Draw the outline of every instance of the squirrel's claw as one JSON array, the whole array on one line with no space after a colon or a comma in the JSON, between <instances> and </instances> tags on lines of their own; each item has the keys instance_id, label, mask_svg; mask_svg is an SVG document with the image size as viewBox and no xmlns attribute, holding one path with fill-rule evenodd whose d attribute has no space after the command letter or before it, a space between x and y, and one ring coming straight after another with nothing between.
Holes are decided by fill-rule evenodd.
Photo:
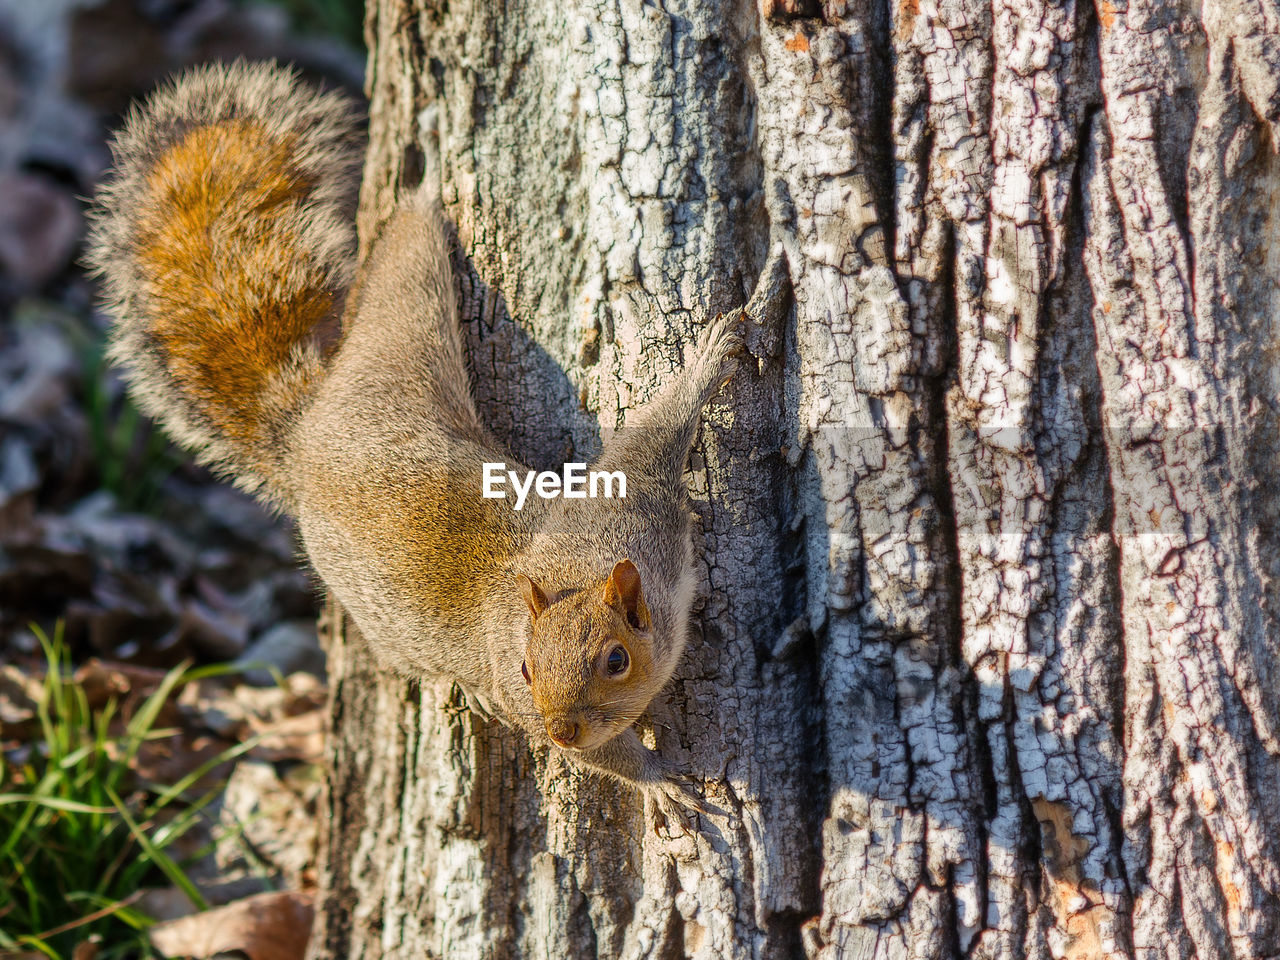
<instances>
[{"instance_id":1,"label":"squirrel's claw","mask_svg":"<svg viewBox=\"0 0 1280 960\"><path fill-rule=\"evenodd\" d=\"M660 781L646 787L646 794L653 800L659 820L655 825L656 832L666 827L670 839L673 824L677 829L675 835L688 835L691 831L690 813L707 815L710 811L695 787L693 778L685 774L668 771Z\"/></svg>"},{"instance_id":2,"label":"squirrel's claw","mask_svg":"<svg viewBox=\"0 0 1280 960\"><path fill-rule=\"evenodd\" d=\"M458 684L465 697L469 709L484 721L489 722L499 720L498 712L493 703L470 687L462 684Z\"/></svg>"}]
</instances>

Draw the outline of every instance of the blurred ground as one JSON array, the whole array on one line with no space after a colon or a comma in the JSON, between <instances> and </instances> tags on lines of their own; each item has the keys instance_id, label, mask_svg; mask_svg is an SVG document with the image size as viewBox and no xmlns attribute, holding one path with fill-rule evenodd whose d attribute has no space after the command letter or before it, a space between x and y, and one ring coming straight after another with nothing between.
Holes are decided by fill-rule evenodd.
<instances>
[{"instance_id":1,"label":"blurred ground","mask_svg":"<svg viewBox=\"0 0 1280 960\"><path fill-rule=\"evenodd\" d=\"M12 757L39 747L32 720L44 658L32 629L61 630L82 678L122 700L154 687L163 670L179 663L265 663L290 679L278 688L266 668L186 685L173 706L176 737L149 750L151 781L175 780L206 756L254 734L264 737L228 774L232 786L212 812L241 824L239 848L211 851L198 879L213 904L279 885L305 890L311 862L324 669L314 627L319 588L301 560L292 527L192 464L128 404L117 376L101 362L106 321L95 309L93 284L80 267L87 199L110 160L105 138L129 104L177 69L207 60L279 58L326 84L359 93L364 54L332 36L304 32L283 7L207 0L0 0L0 748ZM188 912L179 900L160 891L152 897L155 916ZM327 5L358 24L358 3L333 0Z\"/></svg>"}]
</instances>

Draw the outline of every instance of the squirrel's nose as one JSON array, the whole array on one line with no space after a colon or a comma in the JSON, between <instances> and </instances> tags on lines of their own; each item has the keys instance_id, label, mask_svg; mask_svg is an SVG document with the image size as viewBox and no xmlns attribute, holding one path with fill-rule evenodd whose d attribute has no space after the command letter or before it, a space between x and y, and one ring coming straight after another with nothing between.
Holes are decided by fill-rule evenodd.
<instances>
[{"instance_id":1,"label":"squirrel's nose","mask_svg":"<svg viewBox=\"0 0 1280 960\"><path fill-rule=\"evenodd\" d=\"M562 747L570 747L578 739L579 727L577 723L561 718L554 718L547 721L547 728L550 738L558 745Z\"/></svg>"}]
</instances>

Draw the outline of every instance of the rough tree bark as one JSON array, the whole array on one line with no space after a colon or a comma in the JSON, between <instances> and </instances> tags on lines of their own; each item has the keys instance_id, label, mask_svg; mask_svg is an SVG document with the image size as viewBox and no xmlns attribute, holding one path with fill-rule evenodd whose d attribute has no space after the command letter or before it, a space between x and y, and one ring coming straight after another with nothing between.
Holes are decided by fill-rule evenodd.
<instances>
[{"instance_id":1,"label":"rough tree bark","mask_svg":"<svg viewBox=\"0 0 1280 960\"><path fill-rule=\"evenodd\" d=\"M659 0L376 0L369 8L371 135L360 226L365 244L437 142L449 213L458 223L464 312L483 411L523 460L546 468L589 456L676 364L706 318L751 299L750 365L711 412L690 473L705 560L694 641L669 695L673 722L656 740L691 766L724 816L702 818L697 836L664 838L636 796L567 768L464 710L456 690L377 677L358 637L336 628L327 854L312 959L407 958L1266 957L1280 955L1280 815L1278 394L1280 390L1280 4L1275 0L894 0Z\"/></svg>"}]
</instances>

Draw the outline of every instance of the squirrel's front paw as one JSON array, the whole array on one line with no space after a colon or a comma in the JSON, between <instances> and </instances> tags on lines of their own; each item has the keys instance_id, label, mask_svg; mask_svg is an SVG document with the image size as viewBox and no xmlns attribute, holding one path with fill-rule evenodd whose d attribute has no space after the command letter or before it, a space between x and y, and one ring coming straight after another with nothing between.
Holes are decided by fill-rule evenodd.
<instances>
[{"instance_id":1,"label":"squirrel's front paw","mask_svg":"<svg viewBox=\"0 0 1280 960\"><path fill-rule=\"evenodd\" d=\"M707 815L710 811L697 789L693 778L689 774L665 769L660 779L644 785L643 790L646 797L653 801L660 821L658 828L665 826L669 833L674 827L676 834L687 834L691 832L690 812Z\"/></svg>"},{"instance_id":2,"label":"squirrel's front paw","mask_svg":"<svg viewBox=\"0 0 1280 960\"><path fill-rule=\"evenodd\" d=\"M739 357L744 345L742 329L745 318L744 310L738 309L726 314L718 315L704 330L699 343L697 362L702 370L703 378L713 392L723 388L732 378L738 367Z\"/></svg>"},{"instance_id":3,"label":"squirrel's front paw","mask_svg":"<svg viewBox=\"0 0 1280 960\"><path fill-rule=\"evenodd\" d=\"M642 743L635 729L629 728L599 748L580 757L586 765L610 774L631 785L648 801L652 801L660 821L682 833L689 833L689 812L718 813L706 804L690 775Z\"/></svg>"}]
</instances>

